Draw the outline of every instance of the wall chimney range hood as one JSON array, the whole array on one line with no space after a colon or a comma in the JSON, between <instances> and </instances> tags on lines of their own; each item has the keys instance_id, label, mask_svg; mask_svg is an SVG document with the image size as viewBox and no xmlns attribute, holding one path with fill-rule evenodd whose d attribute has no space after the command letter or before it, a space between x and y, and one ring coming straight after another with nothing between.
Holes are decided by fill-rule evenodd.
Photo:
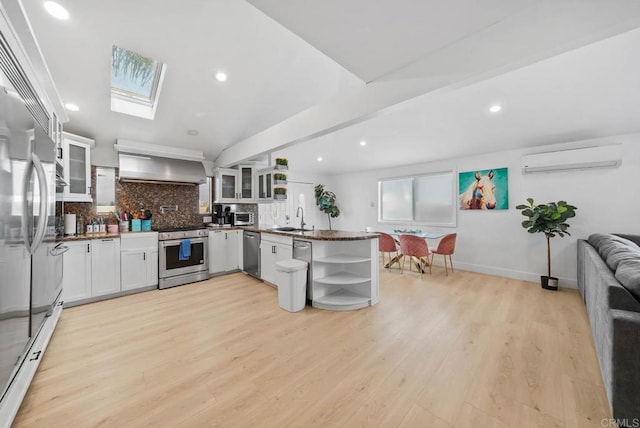
<instances>
[{"instance_id":1,"label":"wall chimney range hood","mask_svg":"<svg viewBox=\"0 0 640 428\"><path fill-rule=\"evenodd\" d=\"M194 185L206 183L206 172L202 162L204 158L202 152L132 142L124 140L119 140L114 147L118 152L119 164L119 180L126 182L139 182L165 184L173 184Z\"/></svg>"}]
</instances>

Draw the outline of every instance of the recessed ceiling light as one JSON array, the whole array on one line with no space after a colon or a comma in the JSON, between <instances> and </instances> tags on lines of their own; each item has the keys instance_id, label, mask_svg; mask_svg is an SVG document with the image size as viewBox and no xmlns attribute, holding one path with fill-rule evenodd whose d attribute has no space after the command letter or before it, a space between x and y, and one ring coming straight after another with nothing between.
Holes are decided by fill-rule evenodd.
<instances>
[{"instance_id":1,"label":"recessed ceiling light","mask_svg":"<svg viewBox=\"0 0 640 428\"><path fill-rule=\"evenodd\" d=\"M76 112L79 111L79 106L78 106L75 104L71 103L67 103L66 105L65 103L65 108L70 111Z\"/></svg>"},{"instance_id":2,"label":"recessed ceiling light","mask_svg":"<svg viewBox=\"0 0 640 428\"><path fill-rule=\"evenodd\" d=\"M501 105L495 104L490 107L489 110L492 113L497 113L501 111L502 109Z\"/></svg>"},{"instance_id":3,"label":"recessed ceiling light","mask_svg":"<svg viewBox=\"0 0 640 428\"><path fill-rule=\"evenodd\" d=\"M194 129L191 129L187 131L187 134L191 136L195 136L199 135L199 131L198 131Z\"/></svg>"},{"instance_id":4,"label":"recessed ceiling light","mask_svg":"<svg viewBox=\"0 0 640 428\"><path fill-rule=\"evenodd\" d=\"M56 18L61 20L65 20L69 19L69 14L67 10L61 5L53 1L47 1L44 3L44 7L49 14Z\"/></svg>"},{"instance_id":5,"label":"recessed ceiling light","mask_svg":"<svg viewBox=\"0 0 640 428\"><path fill-rule=\"evenodd\" d=\"M223 72L217 72L215 75L216 80L223 82L227 80L227 74Z\"/></svg>"},{"instance_id":6,"label":"recessed ceiling light","mask_svg":"<svg viewBox=\"0 0 640 428\"><path fill-rule=\"evenodd\" d=\"M363 141L360 141L360 145L362 146L366 146L367 142L365 140L361 140Z\"/></svg>"},{"instance_id":7,"label":"recessed ceiling light","mask_svg":"<svg viewBox=\"0 0 640 428\"><path fill-rule=\"evenodd\" d=\"M320 162L324 159L322 157L318 157L317 160L319 162Z\"/></svg>"}]
</instances>

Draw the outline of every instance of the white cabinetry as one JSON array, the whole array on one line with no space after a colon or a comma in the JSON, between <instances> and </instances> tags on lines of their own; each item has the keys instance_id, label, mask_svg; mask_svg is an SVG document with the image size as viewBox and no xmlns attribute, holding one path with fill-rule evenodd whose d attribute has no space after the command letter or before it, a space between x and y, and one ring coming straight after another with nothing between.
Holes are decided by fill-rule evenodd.
<instances>
[{"instance_id":1,"label":"white cabinetry","mask_svg":"<svg viewBox=\"0 0 640 428\"><path fill-rule=\"evenodd\" d=\"M373 305L379 301L378 254L378 239L369 239L365 240L341 241L313 241L313 252L312 305L317 308L333 310L354 310Z\"/></svg>"},{"instance_id":2,"label":"white cabinetry","mask_svg":"<svg viewBox=\"0 0 640 428\"><path fill-rule=\"evenodd\" d=\"M63 194L64 201L87 202L91 202L91 173L90 150L95 144L93 140L67 133L63 133L63 145L62 143L63 154L64 178L68 185L64 187Z\"/></svg>"},{"instance_id":3,"label":"white cabinetry","mask_svg":"<svg viewBox=\"0 0 640 428\"><path fill-rule=\"evenodd\" d=\"M120 280L120 238L103 238L103 239L71 241L65 243L70 249L63 256L63 299L67 304L102 296L112 295L121 291Z\"/></svg>"},{"instance_id":4,"label":"white cabinetry","mask_svg":"<svg viewBox=\"0 0 640 428\"><path fill-rule=\"evenodd\" d=\"M242 235L239 230L214 230L209 232L209 237L208 241L209 249L209 272L211 275L239 270L239 241Z\"/></svg>"},{"instance_id":5,"label":"white cabinetry","mask_svg":"<svg viewBox=\"0 0 640 428\"><path fill-rule=\"evenodd\" d=\"M91 283L92 297L107 295L119 292L121 290L120 279L120 238L105 238L103 239L96 239L91 241L91 247L92 251L91 258Z\"/></svg>"},{"instance_id":6,"label":"white cabinetry","mask_svg":"<svg viewBox=\"0 0 640 428\"><path fill-rule=\"evenodd\" d=\"M274 190L275 188L286 189L287 186L287 170L280 170L272 168L270 168L260 170L256 173L257 181L256 195L258 202L272 202L276 200L286 201L286 190L284 195L280 195L276 196Z\"/></svg>"},{"instance_id":7,"label":"white cabinetry","mask_svg":"<svg viewBox=\"0 0 640 428\"><path fill-rule=\"evenodd\" d=\"M229 203L240 202L252 202L255 200L254 189L254 170L253 166L240 166L235 169L226 169L220 168L215 171L215 202Z\"/></svg>"},{"instance_id":8,"label":"white cabinetry","mask_svg":"<svg viewBox=\"0 0 640 428\"><path fill-rule=\"evenodd\" d=\"M292 237L278 235L266 233L261 233L260 252L260 259L261 279L266 282L277 287L276 280L276 268L275 264L279 261L293 258L293 242Z\"/></svg>"},{"instance_id":9,"label":"white cabinetry","mask_svg":"<svg viewBox=\"0 0 640 428\"><path fill-rule=\"evenodd\" d=\"M127 291L149 287L158 286L158 232L136 232L136 233L121 234L121 250L120 254L121 262L121 291Z\"/></svg>"}]
</instances>

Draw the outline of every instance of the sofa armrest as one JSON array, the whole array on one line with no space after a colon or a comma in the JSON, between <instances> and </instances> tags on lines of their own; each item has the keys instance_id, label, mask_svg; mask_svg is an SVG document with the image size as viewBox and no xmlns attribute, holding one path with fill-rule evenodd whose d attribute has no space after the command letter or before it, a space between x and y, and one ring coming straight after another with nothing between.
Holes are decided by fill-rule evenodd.
<instances>
[{"instance_id":1,"label":"sofa armrest","mask_svg":"<svg viewBox=\"0 0 640 428\"><path fill-rule=\"evenodd\" d=\"M614 418L631 420L635 418L640 418L640 313L620 310L611 310L612 324L612 333L611 388L612 396L610 397Z\"/></svg>"}]
</instances>

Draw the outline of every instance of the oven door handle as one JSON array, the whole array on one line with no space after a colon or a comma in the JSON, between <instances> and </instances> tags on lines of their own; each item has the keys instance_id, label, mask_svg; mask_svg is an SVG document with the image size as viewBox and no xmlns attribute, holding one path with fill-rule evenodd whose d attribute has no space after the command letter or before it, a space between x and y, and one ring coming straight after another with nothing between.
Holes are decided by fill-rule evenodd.
<instances>
[{"instance_id":1,"label":"oven door handle","mask_svg":"<svg viewBox=\"0 0 640 428\"><path fill-rule=\"evenodd\" d=\"M182 239L178 239L176 240L160 241L160 245L163 247L169 246L180 245ZM194 239L188 238L183 238L186 239L190 239L190 240L192 244L197 243L205 243L208 238L192 238Z\"/></svg>"}]
</instances>

